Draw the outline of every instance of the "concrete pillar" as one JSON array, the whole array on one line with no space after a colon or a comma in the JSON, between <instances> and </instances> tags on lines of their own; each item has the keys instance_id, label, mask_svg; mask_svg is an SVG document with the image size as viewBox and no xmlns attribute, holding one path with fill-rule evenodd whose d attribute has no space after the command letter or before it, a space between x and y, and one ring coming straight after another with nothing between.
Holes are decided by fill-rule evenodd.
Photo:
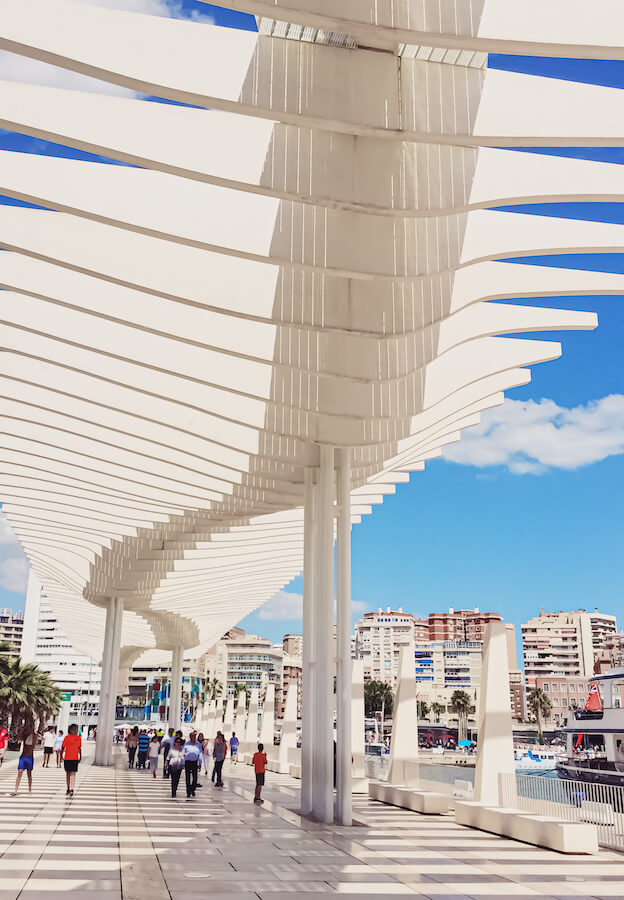
<instances>
[{"instance_id":1,"label":"concrete pillar","mask_svg":"<svg viewBox=\"0 0 624 900\"><path fill-rule=\"evenodd\" d=\"M245 734L245 744L247 749L255 752L258 739L258 707L259 693L258 689L252 689L250 699Z\"/></svg>"},{"instance_id":2,"label":"concrete pillar","mask_svg":"<svg viewBox=\"0 0 624 900\"><path fill-rule=\"evenodd\" d=\"M297 737L297 696L298 690L296 680L288 685L282 731L279 749L279 770L281 774L289 774L289 750L296 749Z\"/></svg>"},{"instance_id":3,"label":"concrete pillar","mask_svg":"<svg viewBox=\"0 0 624 900\"><path fill-rule=\"evenodd\" d=\"M333 686L334 662L333 643L334 545L334 448L321 445L319 479L317 494L317 527L316 531L317 557L314 626L315 650L313 756L314 765L313 816L317 821L328 824L333 822L334 814L333 775Z\"/></svg>"},{"instance_id":4,"label":"concrete pillar","mask_svg":"<svg viewBox=\"0 0 624 900\"><path fill-rule=\"evenodd\" d=\"M110 766L114 757L112 744L114 727L117 679L119 667L123 613L123 598L110 598L107 607L104 648L102 662L102 677L98 715L95 757L95 765Z\"/></svg>"},{"instance_id":5,"label":"concrete pillar","mask_svg":"<svg viewBox=\"0 0 624 900\"><path fill-rule=\"evenodd\" d=\"M336 711L337 717L336 794L335 816L337 823L346 826L352 825L352 737L351 722L352 700L351 621L351 449L343 448L337 451L337 504L338 510L336 556L336 616L337 632L336 655Z\"/></svg>"},{"instance_id":6,"label":"concrete pillar","mask_svg":"<svg viewBox=\"0 0 624 900\"><path fill-rule=\"evenodd\" d=\"M217 722L217 729L222 730L225 736L229 739L233 728L234 718L234 697L232 696L227 698L224 716L222 726Z\"/></svg>"},{"instance_id":7,"label":"concrete pillar","mask_svg":"<svg viewBox=\"0 0 624 900\"><path fill-rule=\"evenodd\" d=\"M515 775L512 723L506 631L505 623L493 622L486 627L480 696L478 741L474 799L494 806L499 806L499 775Z\"/></svg>"},{"instance_id":8,"label":"concrete pillar","mask_svg":"<svg viewBox=\"0 0 624 900\"><path fill-rule=\"evenodd\" d=\"M265 751L269 756L273 753L274 741L275 709L275 684L267 684L266 693L263 705L260 740L264 745Z\"/></svg>"},{"instance_id":9,"label":"concrete pillar","mask_svg":"<svg viewBox=\"0 0 624 900\"><path fill-rule=\"evenodd\" d=\"M352 773L352 792L368 794L368 779L366 775L365 737L364 673L364 660L352 660L352 667L351 729L351 745L353 758Z\"/></svg>"},{"instance_id":10,"label":"concrete pillar","mask_svg":"<svg viewBox=\"0 0 624 900\"><path fill-rule=\"evenodd\" d=\"M405 763L418 760L418 724L413 645L409 645L400 649L397 683L394 705L391 748L388 784L413 786L417 779L417 773L408 775Z\"/></svg>"},{"instance_id":11,"label":"concrete pillar","mask_svg":"<svg viewBox=\"0 0 624 900\"><path fill-rule=\"evenodd\" d=\"M246 691L241 691L238 696L236 715L233 731L240 741L244 740L246 712Z\"/></svg>"},{"instance_id":12,"label":"concrete pillar","mask_svg":"<svg viewBox=\"0 0 624 900\"><path fill-rule=\"evenodd\" d=\"M178 644L172 651L171 677L170 684L169 710L168 721L169 727L179 731L181 724L182 688L183 666L183 660L184 648Z\"/></svg>"},{"instance_id":13,"label":"concrete pillar","mask_svg":"<svg viewBox=\"0 0 624 900\"><path fill-rule=\"evenodd\" d=\"M304 815L311 815L313 807L314 779L313 752L314 717L314 687L315 671L314 650L315 646L314 629L316 566L316 489L315 479L319 470L307 467L304 474L304 562L303 585L303 658L302 681L302 745L301 750L302 766L301 789L301 810ZM264 736L264 714L261 732ZM271 729L271 748L274 734ZM263 736L262 741L267 746Z\"/></svg>"}]
</instances>

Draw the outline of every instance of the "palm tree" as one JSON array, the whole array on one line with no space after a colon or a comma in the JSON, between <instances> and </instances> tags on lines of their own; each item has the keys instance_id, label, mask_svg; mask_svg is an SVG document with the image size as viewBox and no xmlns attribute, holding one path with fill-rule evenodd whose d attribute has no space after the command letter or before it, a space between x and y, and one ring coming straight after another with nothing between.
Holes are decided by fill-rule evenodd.
<instances>
[{"instance_id":1,"label":"palm tree","mask_svg":"<svg viewBox=\"0 0 624 900\"><path fill-rule=\"evenodd\" d=\"M391 686L386 682L372 680L365 683L364 687L365 713L368 717L373 716L377 710L382 709L382 721L385 717L386 710L391 716L393 707L393 692Z\"/></svg>"},{"instance_id":2,"label":"palm tree","mask_svg":"<svg viewBox=\"0 0 624 900\"><path fill-rule=\"evenodd\" d=\"M460 689L454 691L451 697L451 703L453 710L457 713L458 719L458 740L465 740L467 737L467 725L468 715L472 708L472 702L469 694Z\"/></svg>"},{"instance_id":3,"label":"palm tree","mask_svg":"<svg viewBox=\"0 0 624 900\"><path fill-rule=\"evenodd\" d=\"M244 683L236 683L233 690L234 698L237 699L240 693L247 690L247 685Z\"/></svg>"},{"instance_id":4,"label":"palm tree","mask_svg":"<svg viewBox=\"0 0 624 900\"><path fill-rule=\"evenodd\" d=\"M22 664L19 659L7 657L4 643L0 647L0 720L10 720L10 731L14 740L20 740L26 732L39 729L48 718L59 710L61 701L61 692L48 673L42 670L36 664Z\"/></svg>"},{"instance_id":5,"label":"palm tree","mask_svg":"<svg viewBox=\"0 0 624 900\"><path fill-rule=\"evenodd\" d=\"M436 724L440 722L440 715L444 712L445 708L443 705L437 702L433 702L431 705L431 710L435 717Z\"/></svg>"},{"instance_id":6,"label":"palm tree","mask_svg":"<svg viewBox=\"0 0 624 900\"><path fill-rule=\"evenodd\" d=\"M207 686L208 690L208 700L216 700L222 694L223 690L223 686L221 682L215 677L210 680L209 681Z\"/></svg>"},{"instance_id":7,"label":"palm tree","mask_svg":"<svg viewBox=\"0 0 624 900\"><path fill-rule=\"evenodd\" d=\"M418 718L427 719L428 714L430 709L429 704L425 701L417 701L417 712Z\"/></svg>"},{"instance_id":8,"label":"palm tree","mask_svg":"<svg viewBox=\"0 0 624 900\"><path fill-rule=\"evenodd\" d=\"M548 718L550 714L552 706L550 699L544 691L540 688L532 688L527 695L527 704L530 711L535 717L537 724L537 742L543 745L544 741L542 730L542 721Z\"/></svg>"}]
</instances>

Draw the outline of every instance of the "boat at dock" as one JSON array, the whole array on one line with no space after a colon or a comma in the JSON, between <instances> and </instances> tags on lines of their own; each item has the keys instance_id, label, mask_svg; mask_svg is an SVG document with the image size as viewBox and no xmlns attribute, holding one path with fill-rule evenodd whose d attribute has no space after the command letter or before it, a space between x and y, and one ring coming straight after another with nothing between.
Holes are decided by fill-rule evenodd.
<instances>
[{"instance_id":1,"label":"boat at dock","mask_svg":"<svg viewBox=\"0 0 624 900\"><path fill-rule=\"evenodd\" d=\"M558 763L556 768L560 778L595 783L624 786L624 710L621 706L620 684L624 683L624 668L618 668L592 678L590 693L585 709L573 710L566 723L566 758Z\"/></svg>"}]
</instances>

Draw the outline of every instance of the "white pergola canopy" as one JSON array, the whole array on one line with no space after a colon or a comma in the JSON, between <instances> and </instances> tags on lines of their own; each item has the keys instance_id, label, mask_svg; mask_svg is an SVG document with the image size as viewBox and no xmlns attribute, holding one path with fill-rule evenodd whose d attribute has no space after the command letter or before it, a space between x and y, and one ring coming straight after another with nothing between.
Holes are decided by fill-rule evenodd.
<instances>
[{"instance_id":1,"label":"white pergola canopy","mask_svg":"<svg viewBox=\"0 0 624 900\"><path fill-rule=\"evenodd\" d=\"M484 69L477 55L485 50L622 58L624 14L619 3L552 0L547 14L537 0L340 2L340 16L330 0L231 0L225 5L293 26L262 25L260 34L121 12L62 0L0 0L0 48L197 108L9 82L0 85L0 127L133 164L124 166L0 151L0 192L46 209L0 206L0 416L2 420L0 494L5 511L73 643L96 658L101 654L105 602L123 598L122 663L155 659L175 646L198 654L303 569L303 469L318 464L319 445L352 448L352 519L355 523L479 418L480 412L502 402L504 391L529 380L528 366L560 355L557 343L505 337L520 332L596 327L595 315L489 300L624 292L623 276L502 262L505 258L574 252L614 252L624 248L623 226L494 211L491 207L524 202L622 199L624 177L618 165L493 149L508 146L624 145L624 93L615 89Z\"/></svg>"}]
</instances>

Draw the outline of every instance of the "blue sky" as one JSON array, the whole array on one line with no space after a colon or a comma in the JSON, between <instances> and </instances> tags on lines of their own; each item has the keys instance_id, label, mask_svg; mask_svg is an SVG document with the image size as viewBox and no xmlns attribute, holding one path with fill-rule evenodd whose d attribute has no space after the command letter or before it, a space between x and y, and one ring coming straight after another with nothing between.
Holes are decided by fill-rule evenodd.
<instances>
[{"instance_id":1,"label":"blue sky","mask_svg":"<svg viewBox=\"0 0 624 900\"><path fill-rule=\"evenodd\" d=\"M586 297L543 300L543 305L596 311L600 327L594 332L549 333L543 337L563 343L563 358L534 368L531 384L509 392L510 402L449 452L450 458L431 462L353 531L353 597L358 617L363 609L398 605L418 615L453 606L499 610L508 621L522 622L541 609L594 608L616 614L624 627L623 591L624 377L621 346L624 340L624 297ZM493 56L489 66L624 88L624 63ZM283 593L243 621L243 627L275 639L299 628L300 578ZM253 18L189 0L119 0L118 6L151 7L190 17L211 15L218 24L254 28ZM0 606L23 607L23 565L10 538L0 528ZM515 212L624 223L622 204L559 204L514 208ZM541 257L523 262L624 273L624 254ZM78 152L0 132L0 148L85 157ZM545 152L622 164L624 149L550 149Z\"/></svg>"}]
</instances>

